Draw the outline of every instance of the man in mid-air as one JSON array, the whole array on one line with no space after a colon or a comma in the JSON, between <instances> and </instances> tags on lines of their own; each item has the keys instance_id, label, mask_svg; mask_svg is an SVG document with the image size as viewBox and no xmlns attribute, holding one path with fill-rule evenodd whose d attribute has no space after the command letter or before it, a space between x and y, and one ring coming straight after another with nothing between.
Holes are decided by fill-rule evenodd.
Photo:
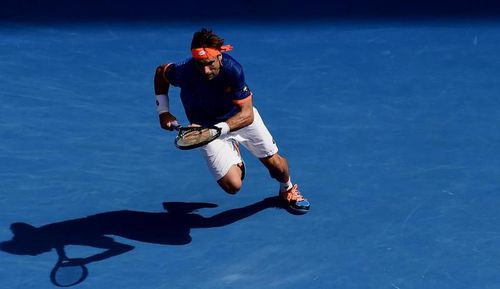
<instances>
[{"instance_id":1,"label":"man in mid-air","mask_svg":"<svg viewBox=\"0 0 500 289\"><path fill-rule=\"evenodd\" d=\"M176 117L170 112L168 93L170 84L180 88L180 96L187 117L192 126L215 126L221 129L221 134L218 138L201 148L202 153L207 162L209 169L222 189L228 193L234 194L240 190L245 174L245 166L239 151L239 143L247 149L264 164L271 176L279 182L279 194L291 209L296 212L307 213L311 205L300 193L297 185L291 182L287 160L278 153L278 148L272 136L266 127L252 101L252 93L246 84L242 67L235 59L225 52L232 50L232 46L224 44L224 40L210 30L203 29L194 33L191 45L191 58L179 63L171 63L158 66L155 73L154 82L157 108L161 127L171 131L176 124Z\"/></svg>"}]
</instances>

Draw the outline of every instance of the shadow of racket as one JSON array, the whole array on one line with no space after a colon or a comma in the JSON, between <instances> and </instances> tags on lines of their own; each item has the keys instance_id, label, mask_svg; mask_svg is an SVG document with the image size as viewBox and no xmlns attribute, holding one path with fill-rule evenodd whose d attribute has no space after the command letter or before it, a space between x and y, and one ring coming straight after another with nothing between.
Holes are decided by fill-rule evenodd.
<instances>
[{"instance_id":1,"label":"shadow of racket","mask_svg":"<svg viewBox=\"0 0 500 289\"><path fill-rule=\"evenodd\" d=\"M88 274L88 270L84 263L81 259L72 259L68 258L62 248L57 248L58 259L50 274L50 279L53 284L59 287L68 287L76 285L82 282L87 278Z\"/></svg>"}]
</instances>

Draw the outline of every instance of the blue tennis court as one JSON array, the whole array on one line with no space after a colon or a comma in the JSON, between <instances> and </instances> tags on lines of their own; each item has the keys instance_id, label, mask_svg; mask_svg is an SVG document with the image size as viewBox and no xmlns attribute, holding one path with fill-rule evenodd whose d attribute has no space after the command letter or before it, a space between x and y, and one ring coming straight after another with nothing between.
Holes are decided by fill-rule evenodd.
<instances>
[{"instance_id":1,"label":"blue tennis court","mask_svg":"<svg viewBox=\"0 0 500 289\"><path fill-rule=\"evenodd\" d=\"M70 259L101 255L87 265L88 277L73 288L188 288L192 289L225 288L420 288L500 288L500 224L499 205L500 156L500 25L493 21L442 20L388 21L333 21L298 23L211 22L147 23L54 23L38 24L7 22L0 27L0 242L5 242L0 253L0 288L56 288L49 276L58 258L55 248L63 246ZM291 166L292 179L311 202L311 212L301 216L293 215L264 199L277 195L278 186L258 161L243 150L248 172L242 190L234 197L223 192L211 177L199 152L177 150L173 144L174 134L160 129L155 111L152 79L157 65L188 58L192 33L205 25L212 28L236 48L230 53L245 67L246 79L254 94L254 103ZM171 105L185 123L177 89L171 89ZM13 240L13 229L19 237Z\"/></svg>"}]
</instances>

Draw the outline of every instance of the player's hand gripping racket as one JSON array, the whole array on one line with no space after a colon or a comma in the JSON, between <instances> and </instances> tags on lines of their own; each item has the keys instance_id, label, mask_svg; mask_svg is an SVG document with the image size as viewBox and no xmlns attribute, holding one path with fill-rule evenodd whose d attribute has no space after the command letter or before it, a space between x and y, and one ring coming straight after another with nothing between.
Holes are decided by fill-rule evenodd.
<instances>
[{"instance_id":1,"label":"player's hand gripping racket","mask_svg":"<svg viewBox=\"0 0 500 289\"><path fill-rule=\"evenodd\" d=\"M50 279L54 285L61 287L68 287L73 286L80 283L85 280L88 275L88 270L85 266L83 260L79 259L71 259L66 256L63 249L57 249L58 256L58 260L56 264L52 270L50 274Z\"/></svg>"},{"instance_id":2,"label":"player's hand gripping racket","mask_svg":"<svg viewBox=\"0 0 500 289\"><path fill-rule=\"evenodd\" d=\"M177 148L184 150L188 150L200 147L205 145L209 143L219 137L221 133L221 128L215 126L205 127L201 126L183 127L177 123L173 123L173 128L179 132L174 142Z\"/></svg>"}]
</instances>

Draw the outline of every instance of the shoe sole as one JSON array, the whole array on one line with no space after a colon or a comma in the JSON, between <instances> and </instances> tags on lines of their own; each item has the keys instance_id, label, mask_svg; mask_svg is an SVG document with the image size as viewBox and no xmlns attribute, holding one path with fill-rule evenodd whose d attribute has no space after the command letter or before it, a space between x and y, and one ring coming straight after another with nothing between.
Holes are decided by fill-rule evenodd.
<instances>
[{"instance_id":1,"label":"shoe sole","mask_svg":"<svg viewBox=\"0 0 500 289\"><path fill-rule=\"evenodd\" d=\"M283 206L289 213L296 215L303 215L309 212L310 208L310 206L306 208L298 208L294 207L285 200L283 199L281 199Z\"/></svg>"}]
</instances>

